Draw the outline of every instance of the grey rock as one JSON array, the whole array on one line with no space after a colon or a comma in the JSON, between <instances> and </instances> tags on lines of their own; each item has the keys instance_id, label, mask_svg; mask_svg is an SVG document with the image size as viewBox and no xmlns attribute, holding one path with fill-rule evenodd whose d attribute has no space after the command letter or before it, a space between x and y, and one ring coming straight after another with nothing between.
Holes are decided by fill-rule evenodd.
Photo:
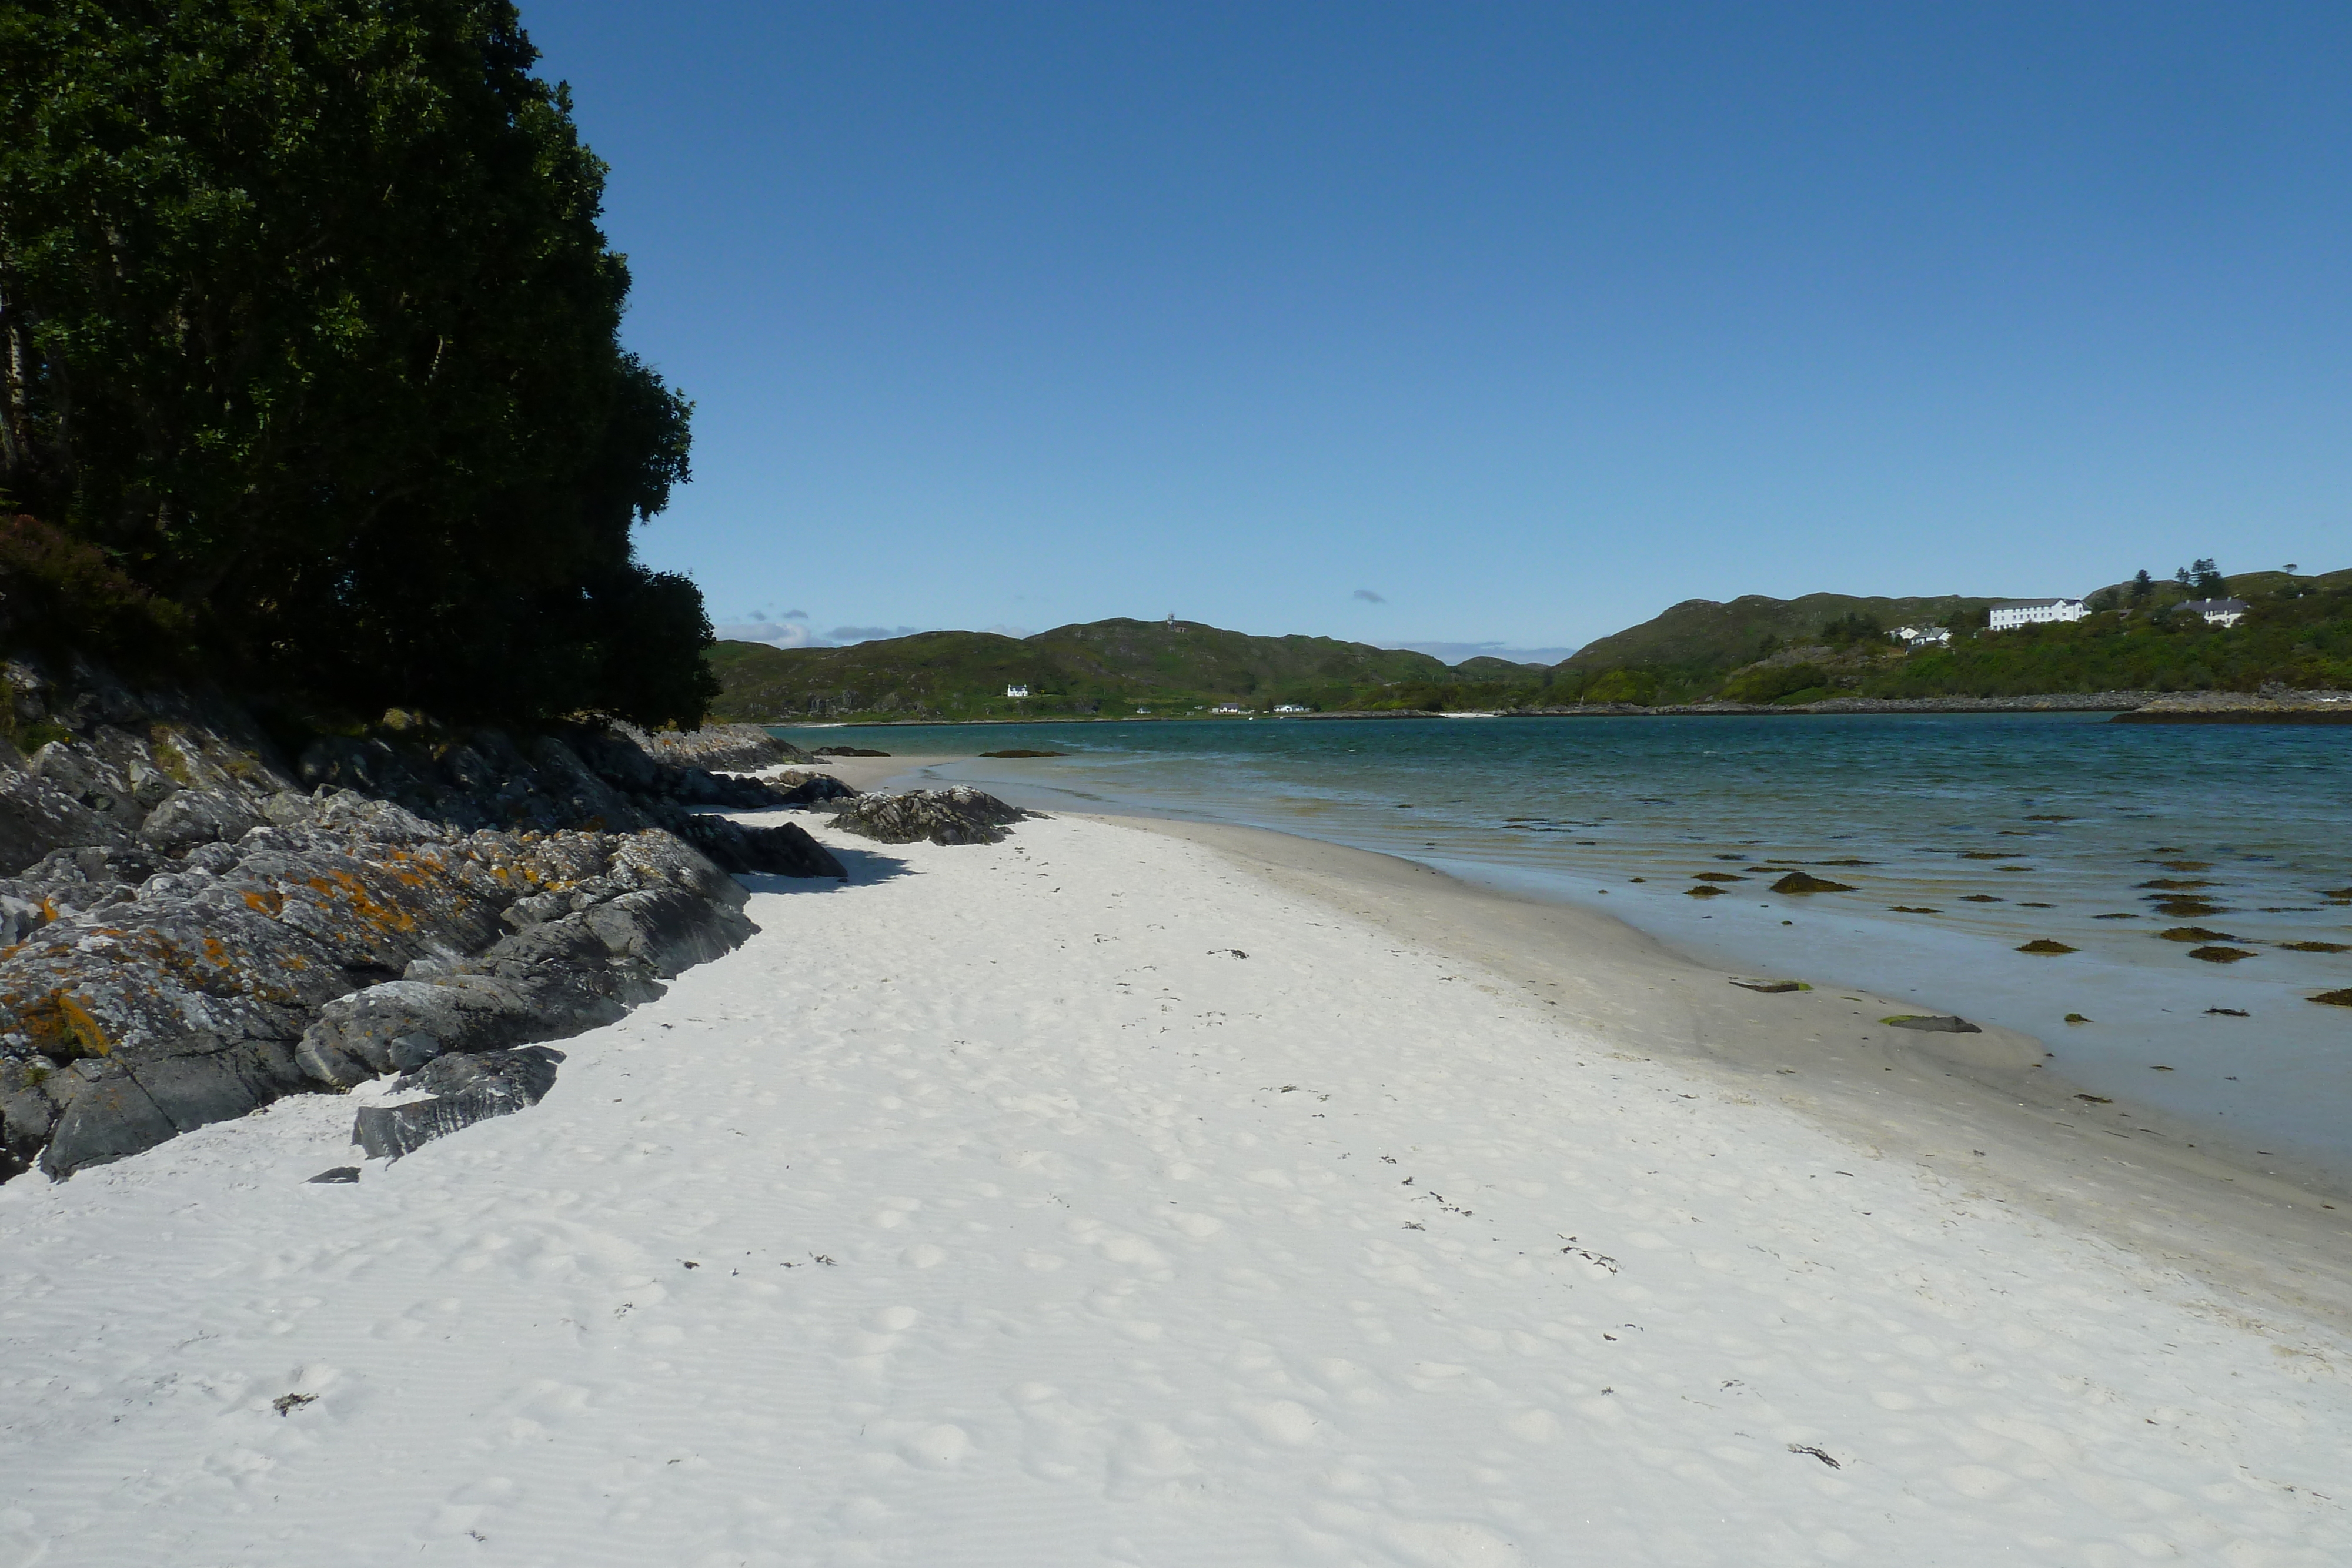
<instances>
[{"instance_id":1,"label":"grey rock","mask_svg":"<svg viewBox=\"0 0 2352 1568\"><path fill-rule=\"evenodd\" d=\"M490 1118L513 1113L538 1103L553 1086L562 1053L539 1045L486 1055L440 1058L395 1086L423 1088L432 1097L391 1107L366 1106L356 1114L352 1138L369 1158L396 1159L434 1140Z\"/></svg>"},{"instance_id":2,"label":"grey rock","mask_svg":"<svg viewBox=\"0 0 2352 1568\"><path fill-rule=\"evenodd\" d=\"M1884 1021L1894 1027L1919 1031L1966 1034L1982 1032L1979 1026L1955 1016L1909 1016L1891 1018Z\"/></svg>"},{"instance_id":3,"label":"grey rock","mask_svg":"<svg viewBox=\"0 0 2352 1568\"><path fill-rule=\"evenodd\" d=\"M903 843L925 840L942 845L999 842L1006 836L1005 828L1029 814L978 789L961 785L940 789L911 792L898 796L863 795L841 809L833 819L833 826L886 842Z\"/></svg>"},{"instance_id":4,"label":"grey rock","mask_svg":"<svg viewBox=\"0 0 2352 1568\"><path fill-rule=\"evenodd\" d=\"M325 1170L307 1179L307 1184L353 1184L361 1180L362 1172L359 1166L338 1166Z\"/></svg>"},{"instance_id":5,"label":"grey rock","mask_svg":"<svg viewBox=\"0 0 2352 1568\"><path fill-rule=\"evenodd\" d=\"M420 1068L443 1053L445 1047L436 1036L422 1031L413 1031L391 1040L387 1052L393 1070L405 1072Z\"/></svg>"},{"instance_id":6,"label":"grey rock","mask_svg":"<svg viewBox=\"0 0 2352 1568\"><path fill-rule=\"evenodd\" d=\"M263 821L254 807L240 796L190 789L174 791L148 815L139 830L141 841L167 852L185 850L196 844L236 839Z\"/></svg>"},{"instance_id":7,"label":"grey rock","mask_svg":"<svg viewBox=\"0 0 2352 1568\"><path fill-rule=\"evenodd\" d=\"M835 856L794 822L754 827L718 816L680 813L669 818L670 831L693 845L728 872L846 880L847 873Z\"/></svg>"}]
</instances>

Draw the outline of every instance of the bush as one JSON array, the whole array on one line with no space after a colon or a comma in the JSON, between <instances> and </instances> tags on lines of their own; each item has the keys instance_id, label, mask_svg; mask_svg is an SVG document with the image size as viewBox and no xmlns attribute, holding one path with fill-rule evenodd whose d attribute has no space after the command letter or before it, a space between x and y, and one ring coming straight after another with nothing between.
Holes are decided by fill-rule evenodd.
<instances>
[{"instance_id":1,"label":"bush","mask_svg":"<svg viewBox=\"0 0 2352 1568\"><path fill-rule=\"evenodd\" d=\"M1754 668L1737 674L1722 686L1721 695L1731 701L1761 704L1772 703L1792 695L1826 687L1832 683L1829 674L1817 665L1807 664Z\"/></svg>"},{"instance_id":2,"label":"bush","mask_svg":"<svg viewBox=\"0 0 2352 1568\"><path fill-rule=\"evenodd\" d=\"M167 661L184 650L190 619L179 605L159 597L126 574L105 551L27 516L0 516L0 637L52 653L80 647L134 666Z\"/></svg>"}]
</instances>

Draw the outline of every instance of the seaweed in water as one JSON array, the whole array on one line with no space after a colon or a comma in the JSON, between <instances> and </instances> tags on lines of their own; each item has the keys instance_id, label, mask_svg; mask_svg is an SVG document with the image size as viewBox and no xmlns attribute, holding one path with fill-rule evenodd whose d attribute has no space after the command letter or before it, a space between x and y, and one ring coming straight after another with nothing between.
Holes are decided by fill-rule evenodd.
<instances>
[{"instance_id":1,"label":"seaweed in water","mask_svg":"<svg viewBox=\"0 0 2352 1568\"><path fill-rule=\"evenodd\" d=\"M1816 877L1802 872L1791 872L1772 884L1771 892L1786 894L1808 894L1821 893L1838 893L1854 891L1851 885Z\"/></svg>"},{"instance_id":2,"label":"seaweed in water","mask_svg":"<svg viewBox=\"0 0 2352 1568\"><path fill-rule=\"evenodd\" d=\"M2023 953L2044 956L2055 956L2075 953L2078 949L2048 938L2037 938L2020 946L2015 950Z\"/></svg>"},{"instance_id":3,"label":"seaweed in water","mask_svg":"<svg viewBox=\"0 0 2352 1568\"><path fill-rule=\"evenodd\" d=\"M2223 964L2232 963L2256 956L2249 950L2223 946L2207 946L2191 949L2188 956L2209 962Z\"/></svg>"}]
</instances>

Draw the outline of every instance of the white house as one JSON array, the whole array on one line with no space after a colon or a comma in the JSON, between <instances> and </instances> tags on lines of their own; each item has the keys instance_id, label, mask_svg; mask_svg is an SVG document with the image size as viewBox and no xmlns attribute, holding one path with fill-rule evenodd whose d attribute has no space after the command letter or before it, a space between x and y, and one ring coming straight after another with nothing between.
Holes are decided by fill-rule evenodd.
<instances>
[{"instance_id":1,"label":"white house","mask_svg":"<svg viewBox=\"0 0 2352 1568\"><path fill-rule=\"evenodd\" d=\"M1005 688L1006 698L1028 698L1031 695L1030 687L1024 684L1010 685Z\"/></svg>"},{"instance_id":2,"label":"white house","mask_svg":"<svg viewBox=\"0 0 2352 1568\"><path fill-rule=\"evenodd\" d=\"M1997 632L2032 624L2077 622L2085 618L2089 612L2084 601L2076 598L2044 598L1994 601L1990 612L1990 630Z\"/></svg>"},{"instance_id":3,"label":"white house","mask_svg":"<svg viewBox=\"0 0 2352 1568\"><path fill-rule=\"evenodd\" d=\"M1912 648L1926 646L1948 646L1952 639L1948 628L1929 624L1898 626L1891 634Z\"/></svg>"},{"instance_id":4,"label":"white house","mask_svg":"<svg viewBox=\"0 0 2352 1568\"><path fill-rule=\"evenodd\" d=\"M2248 602L2233 598L2186 601L2178 607L2180 611L2200 614L2208 624L2229 628L2233 627L2250 609Z\"/></svg>"},{"instance_id":5,"label":"white house","mask_svg":"<svg viewBox=\"0 0 2352 1568\"><path fill-rule=\"evenodd\" d=\"M1291 704L1276 705L1273 711L1277 714L1305 714L1313 710L1306 705Z\"/></svg>"}]
</instances>

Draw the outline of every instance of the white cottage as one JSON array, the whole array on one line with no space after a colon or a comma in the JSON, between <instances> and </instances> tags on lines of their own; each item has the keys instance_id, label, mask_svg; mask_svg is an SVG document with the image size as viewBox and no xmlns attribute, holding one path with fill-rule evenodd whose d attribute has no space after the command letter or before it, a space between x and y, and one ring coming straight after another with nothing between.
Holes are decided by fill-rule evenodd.
<instances>
[{"instance_id":1,"label":"white cottage","mask_svg":"<svg viewBox=\"0 0 2352 1568\"><path fill-rule=\"evenodd\" d=\"M1891 634L1913 649L1927 646L1948 646L1951 639L1950 630L1942 626L1928 624L1899 626Z\"/></svg>"},{"instance_id":2,"label":"white cottage","mask_svg":"<svg viewBox=\"0 0 2352 1568\"><path fill-rule=\"evenodd\" d=\"M1006 698L1028 698L1031 695L1031 688L1025 684L1008 685L1005 690Z\"/></svg>"},{"instance_id":3,"label":"white cottage","mask_svg":"<svg viewBox=\"0 0 2352 1568\"><path fill-rule=\"evenodd\" d=\"M2181 612L2200 614L2209 625L2217 625L2226 629L2233 627L2251 607L2247 602L2232 597L2229 598L2186 601L2178 607Z\"/></svg>"},{"instance_id":4,"label":"white cottage","mask_svg":"<svg viewBox=\"0 0 2352 1568\"><path fill-rule=\"evenodd\" d=\"M2035 624L2079 622L2090 613L2084 601L2076 598L2042 598L1994 601L1990 609L1989 629L1995 632Z\"/></svg>"}]
</instances>

